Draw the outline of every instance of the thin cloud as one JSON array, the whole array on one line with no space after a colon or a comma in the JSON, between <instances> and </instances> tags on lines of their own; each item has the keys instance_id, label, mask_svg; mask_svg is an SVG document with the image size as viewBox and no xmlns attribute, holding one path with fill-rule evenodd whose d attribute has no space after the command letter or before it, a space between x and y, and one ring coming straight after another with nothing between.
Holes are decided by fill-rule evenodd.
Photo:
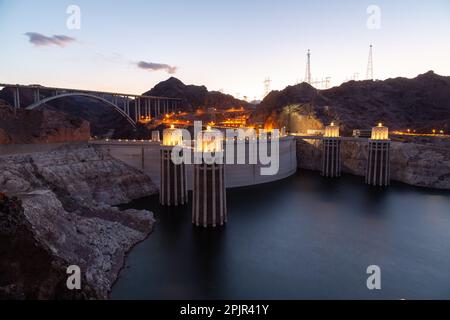
<instances>
[{"instance_id":1,"label":"thin cloud","mask_svg":"<svg viewBox=\"0 0 450 320\"><path fill-rule=\"evenodd\" d=\"M156 71L163 70L170 74L172 74L176 73L177 69L177 67L171 66L167 64L156 63L141 61L137 63L137 66L142 69L150 71Z\"/></svg>"},{"instance_id":2,"label":"thin cloud","mask_svg":"<svg viewBox=\"0 0 450 320\"><path fill-rule=\"evenodd\" d=\"M29 37L29 42L36 46L46 46L55 45L60 47L64 47L68 44L75 41L77 40L74 38L63 35L54 35L50 37L43 35L39 33L29 32L28 32L24 34Z\"/></svg>"}]
</instances>

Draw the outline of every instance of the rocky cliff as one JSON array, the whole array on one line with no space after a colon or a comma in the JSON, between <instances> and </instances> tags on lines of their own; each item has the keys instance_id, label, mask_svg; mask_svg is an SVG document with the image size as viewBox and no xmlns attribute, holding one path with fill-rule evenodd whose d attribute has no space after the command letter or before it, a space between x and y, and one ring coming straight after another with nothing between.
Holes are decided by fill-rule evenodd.
<instances>
[{"instance_id":1,"label":"rocky cliff","mask_svg":"<svg viewBox=\"0 0 450 320\"><path fill-rule=\"evenodd\" d=\"M285 126L293 132L304 132L308 129L321 129L332 121L339 123L344 134L350 134L353 129L367 129L381 121L392 130L405 130L410 127L418 132L430 133L432 129L443 130L448 133L450 129L450 77L440 76L431 71L411 79L401 78L389 79L382 81L351 81L327 90L318 90L306 83L290 86L280 91L272 91L257 107L250 119L251 122L264 123L268 126L279 127Z\"/></svg>"},{"instance_id":2,"label":"rocky cliff","mask_svg":"<svg viewBox=\"0 0 450 320\"><path fill-rule=\"evenodd\" d=\"M162 96L182 99L183 103L182 106L188 111L192 111L196 109L203 109L205 110L209 108L226 109L233 107L238 108L238 107L253 108L253 106L245 101L237 99L230 95L215 91L208 91L205 86L189 85L185 84L177 78L172 77L167 80L159 83L153 88L142 95Z\"/></svg>"},{"instance_id":3,"label":"rocky cliff","mask_svg":"<svg viewBox=\"0 0 450 320\"><path fill-rule=\"evenodd\" d=\"M19 109L14 112L13 108L3 101L0 101L0 144L17 144L44 143L78 141L88 141L90 137L90 127L88 122L79 118L60 112L45 109L31 110Z\"/></svg>"},{"instance_id":4,"label":"rocky cliff","mask_svg":"<svg viewBox=\"0 0 450 320\"><path fill-rule=\"evenodd\" d=\"M136 133L133 127L119 112L115 111L112 107L99 100L90 97L78 96L69 96L50 101L40 107L36 110L45 110L59 113L63 113L70 117L83 120L89 123L92 136L105 136L115 138L140 138ZM34 102L33 91L25 88L20 90L20 100L22 106L27 106ZM13 105L13 90L10 88L5 88L0 91L0 98L7 102L9 105ZM55 95L47 89L40 89L40 95L41 99ZM119 100L119 104L123 105L123 100Z\"/></svg>"},{"instance_id":5,"label":"rocky cliff","mask_svg":"<svg viewBox=\"0 0 450 320\"><path fill-rule=\"evenodd\" d=\"M128 210L122 211L112 206L155 193L157 189L147 176L91 146L66 146L50 152L0 157L0 211L0 297L8 298L60 299L85 298L107 298L110 290L122 266L126 252L134 245L145 238L152 229L154 221L152 213L145 210ZM66 286L66 268L70 265L79 265L82 273L82 291L69 291Z\"/></svg>"},{"instance_id":6,"label":"rocky cliff","mask_svg":"<svg viewBox=\"0 0 450 320\"><path fill-rule=\"evenodd\" d=\"M450 190L450 150L449 148L413 143L391 142L390 159L390 165L391 179L397 181L416 186L418 186ZM348 173L364 177L368 152L368 142L342 141L341 146L341 166L342 172ZM297 139L297 156L299 168L321 171L322 145L322 141L314 139Z\"/></svg>"}]
</instances>

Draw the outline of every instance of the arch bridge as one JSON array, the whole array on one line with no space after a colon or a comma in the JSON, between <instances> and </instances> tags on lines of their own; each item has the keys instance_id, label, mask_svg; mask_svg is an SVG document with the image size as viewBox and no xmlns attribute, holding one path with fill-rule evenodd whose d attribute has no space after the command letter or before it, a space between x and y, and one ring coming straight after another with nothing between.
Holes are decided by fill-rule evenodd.
<instances>
[{"instance_id":1,"label":"arch bridge","mask_svg":"<svg viewBox=\"0 0 450 320\"><path fill-rule=\"evenodd\" d=\"M4 84L0 83L0 87L11 89L13 96L14 104L14 108L25 108L30 110L38 107L48 102L65 97L78 96L91 98L102 102L111 107L113 111L120 113L134 128L140 119L147 119L161 115L177 111L180 109L182 100L177 98L129 94L114 92L96 91L42 86L36 85ZM31 91L33 98L32 103L24 105L21 101L21 90Z\"/></svg>"}]
</instances>

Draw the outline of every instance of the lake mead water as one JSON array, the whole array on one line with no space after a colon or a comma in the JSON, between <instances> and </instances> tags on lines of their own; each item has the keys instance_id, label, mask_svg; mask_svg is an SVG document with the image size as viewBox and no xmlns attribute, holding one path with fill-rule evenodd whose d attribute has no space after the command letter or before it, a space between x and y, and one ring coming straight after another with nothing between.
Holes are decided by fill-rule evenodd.
<instances>
[{"instance_id":1,"label":"lake mead water","mask_svg":"<svg viewBox=\"0 0 450 320\"><path fill-rule=\"evenodd\" d=\"M335 180L323 179L318 172L301 171L290 178L270 184L227 190L229 220L226 227L217 229L195 228L191 223L191 207L168 209L160 207L156 196L134 201L128 207L149 209L154 212L157 222L153 233L131 251L111 295L113 299L370 299L418 299L450 299L450 192L417 188L395 183L386 190L375 189L364 185L364 178L348 176ZM381 269L381 290L368 290L366 268L370 265L378 265Z\"/></svg>"}]
</instances>

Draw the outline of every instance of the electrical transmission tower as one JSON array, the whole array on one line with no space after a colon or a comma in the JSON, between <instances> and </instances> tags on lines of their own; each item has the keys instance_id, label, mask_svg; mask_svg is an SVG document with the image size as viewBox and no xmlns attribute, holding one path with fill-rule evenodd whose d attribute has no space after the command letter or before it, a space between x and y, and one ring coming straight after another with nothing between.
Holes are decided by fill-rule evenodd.
<instances>
[{"instance_id":1,"label":"electrical transmission tower","mask_svg":"<svg viewBox=\"0 0 450 320\"><path fill-rule=\"evenodd\" d=\"M372 50L373 46L371 44L370 46L369 55L367 68L366 79L369 80L373 80L373 54Z\"/></svg>"},{"instance_id":2,"label":"electrical transmission tower","mask_svg":"<svg viewBox=\"0 0 450 320\"><path fill-rule=\"evenodd\" d=\"M331 77L326 77L321 80L316 79L312 80L311 67L311 53L309 49L308 48L307 55L307 60L305 76L304 81L305 82L317 88L322 89L328 89L330 86L331 81Z\"/></svg>"},{"instance_id":3,"label":"electrical transmission tower","mask_svg":"<svg viewBox=\"0 0 450 320\"><path fill-rule=\"evenodd\" d=\"M305 74L305 82L309 84L311 84L312 80L311 79L311 63L310 59L311 53L310 55L310 51L308 48L307 55L307 62Z\"/></svg>"},{"instance_id":4,"label":"electrical transmission tower","mask_svg":"<svg viewBox=\"0 0 450 320\"><path fill-rule=\"evenodd\" d=\"M271 81L270 77L269 77L265 79L263 83L264 83L264 94L263 98L269 94L270 90L270 85Z\"/></svg>"}]
</instances>

